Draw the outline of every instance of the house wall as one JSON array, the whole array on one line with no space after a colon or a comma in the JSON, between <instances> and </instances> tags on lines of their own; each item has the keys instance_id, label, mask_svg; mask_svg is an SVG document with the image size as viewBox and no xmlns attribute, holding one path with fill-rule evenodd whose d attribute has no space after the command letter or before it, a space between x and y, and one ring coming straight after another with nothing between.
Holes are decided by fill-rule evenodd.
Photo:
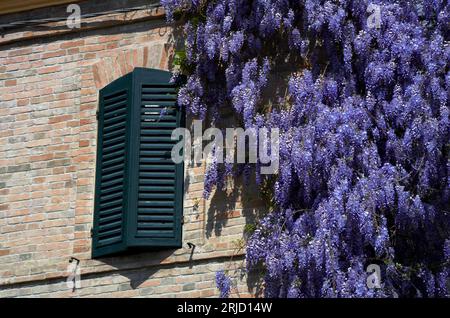
<instances>
[{"instance_id":1,"label":"house wall","mask_svg":"<svg viewBox=\"0 0 450 318\"><path fill-rule=\"evenodd\" d=\"M92 226L95 173L98 92L100 88L138 66L169 70L171 58L177 38L174 28L165 23L163 9L141 10L132 14L109 14L90 19L79 29L70 30L62 23L50 23L48 28L18 29L8 30L0 40L0 297L156 297L215 297L219 293L214 283L216 270L228 270L233 280L232 297L256 296L260 291L259 281L253 277L249 278L244 269L244 226L253 221L261 211L262 204L255 187L242 185L238 180L231 181L225 191L214 192L208 200L202 199L205 165L193 166L186 163L184 206L183 249L141 253L91 260L91 242L90 231ZM96 12L102 8L124 7L122 1L86 1L80 3L82 14ZM66 283L72 256L80 261L81 287L72 289ZM65 6L48 9L39 9L32 12L33 18L48 17L49 12L62 16L67 15ZM2 17L2 21L13 21L30 18L30 11ZM150 1L126 1L131 5ZM194 244L195 248L188 247L188 242Z\"/></svg>"}]
</instances>

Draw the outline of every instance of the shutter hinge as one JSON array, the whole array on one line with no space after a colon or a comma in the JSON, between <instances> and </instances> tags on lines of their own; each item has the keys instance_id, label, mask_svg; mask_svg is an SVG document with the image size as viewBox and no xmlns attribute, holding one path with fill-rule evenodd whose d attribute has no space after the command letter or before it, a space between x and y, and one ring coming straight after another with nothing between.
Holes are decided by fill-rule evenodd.
<instances>
[{"instance_id":1,"label":"shutter hinge","mask_svg":"<svg viewBox=\"0 0 450 318\"><path fill-rule=\"evenodd\" d=\"M97 109L96 114L96 119L99 120L99 112Z\"/></svg>"},{"instance_id":2,"label":"shutter hinge","mask_svg":"<svg viewBox=\"0 0 450 318\"><path fill-rule=\"evenodd\" d=\"M90 233L91 237L94 237L94 230L95 229L91 228Z\"/></svg>"}]
</instances>

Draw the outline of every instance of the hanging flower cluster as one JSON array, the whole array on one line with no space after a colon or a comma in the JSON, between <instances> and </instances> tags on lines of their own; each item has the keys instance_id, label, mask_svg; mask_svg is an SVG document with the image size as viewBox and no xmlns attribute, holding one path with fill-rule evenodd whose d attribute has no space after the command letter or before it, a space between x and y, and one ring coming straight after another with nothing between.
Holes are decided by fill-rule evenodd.
<instances>
[{"instance_id":1,"label":"hanging flower cluster","mask_svg":"<svg viewBox=\"0 0 450 318\"><path fill-rule=\"evenodd\" d=\"M220 297L223 298L228 298L229 294L230 294L231 284L231 279L222 271L218 271L216 274L216 285L220 292Z\"/></svg>"},{"instance_id":2,"label":"hanging flower cluster","mask_svg":"<svg viewBox=\"0 0 450 318\"><path fill-rule=\"evenodd\" d=\"M247 245L247 265L249 269L261 264L265 265L265 295L271 297L381 297L404 296L449 297L450 251L450 114L449 29L450 6L446 0L403 1L399 0L214 0L162 0L170 19L180 17L185 18L187 84L180 90L178 103L203 119L210 113L212 122L220 120L220 108L232 108L246 127L276 127L280 129L280 168L272 189L276 206L258 225ZM272 98L271 107L266 108L264 91L273 87L270 77L286 73L286 92L280 92L278 99ZM381 287L368 287L366 267L370 264L379 264L381 268ZM217 163L207 175L206 183L219 184L224 170Z\"/></svg>"}]
</instances>

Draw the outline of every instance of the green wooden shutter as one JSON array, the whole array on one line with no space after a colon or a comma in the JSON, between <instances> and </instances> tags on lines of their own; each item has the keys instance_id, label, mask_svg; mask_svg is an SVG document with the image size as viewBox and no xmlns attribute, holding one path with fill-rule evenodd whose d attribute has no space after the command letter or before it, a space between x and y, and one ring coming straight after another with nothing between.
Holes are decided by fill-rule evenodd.
<instances>
[{"instance_id":1,"label":"green wooden shutter","mask_svg":"<svg viewBox=\"0 0 450 318\"><path fill-rule=\"evenodd\" d=\"M93 238L93 257L103 256L136 249L153 249L181 247L183 199L183 164L175 164L171 159L171 150L176 141L170 140L173 129L184 125L184 117L176 104L176 85L169 83L171 74L166 71L136 68L133 72L115 81L100 91L100 97L96 186Z\"/></svg>"},{"instance_id":2,"label":"green wooden shutter","mask_svg":"<svg viewBox=\"0 0 450 318\"><path fill-rule=\"evenodd\" d=\"M131 73L115 81L100 91L99 99L98 124L96 178L94 216L93 241L93 257L124 251L126 247L126 219L127 171L129 130L129 123L131 99Z\"/></svg>"},{"instance_id":3,"label":"green wooden shutter","mask_svg":"<svg viewBox=\"0 0 450 318\"><path fill-rule=\"evenodd\" d=\"M183 204L183 164L175 164L171 158L171 151L176 142L171 140L171 134L174 129L183 125L181 113L176 104L176 85L169 83L171 74L163 71L138 68L134 70L135 80L135 105L138 106L139 124L135 126L136 130L135 146L137 150L135 158L137 184L138 186L131 199L133 206L137 211L130 220L131 226L131 239L134 246L175 247L181 247L181 223Z\"/></svg>"}]
</instances>

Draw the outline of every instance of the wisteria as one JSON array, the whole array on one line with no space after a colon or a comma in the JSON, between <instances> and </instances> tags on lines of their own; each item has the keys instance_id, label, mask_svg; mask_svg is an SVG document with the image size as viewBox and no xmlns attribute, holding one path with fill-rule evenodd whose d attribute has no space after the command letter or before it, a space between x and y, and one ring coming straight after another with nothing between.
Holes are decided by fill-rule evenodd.
<instances>
[{"instance_id":1,"label":"wisteria","mask_svg":"<svg viewBox=\"0 0 450 318\"><path fill-rule=\"evenodd\" d=\"M228 298L229 294L230 294L231 284L231 279L222 271L218 271L216 274L216 285L220 292L220 297L223 298Z\"/></svg>"},{"instance_id":2,"label":"wisteria","mask_svg":"<svg viewBox=\"0 0 450 318\"><path fill-rule=\"evenodd\" d=\"M255 231L248 241L246 260L249 272L258 265L265 268L265 296L274 297L449 297L450 259L450 109L448 101L450 93L449 46L450 4L445 0L404 1L400 0L251 0L162 0L169 19L179 18L185 22L186 56L184 71L188 76L187 84L179 91L179 104L195 115L219 124L222 110L232 110L245 127L276 127L280 129L280 168L272 184L269 177L256 176L260 184L271 183L275 207L258 223ZM206 176L206 184L218 184L224 173L231 173L229 168L214 163ZM381 269L381 288L369 288L366 267L377 263ZM259 170L248 165L237 169L246 173ZM379 25L368 23L369 19L379 20Z\"/></svg>"}]
</instances>

